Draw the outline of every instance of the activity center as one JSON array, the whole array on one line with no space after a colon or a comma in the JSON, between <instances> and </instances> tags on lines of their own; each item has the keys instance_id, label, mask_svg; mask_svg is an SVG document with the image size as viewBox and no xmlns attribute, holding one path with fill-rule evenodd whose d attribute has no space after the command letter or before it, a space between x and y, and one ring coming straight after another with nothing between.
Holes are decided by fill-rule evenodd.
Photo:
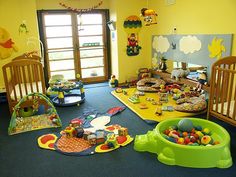
<instances>
[{"instance_id":1,"label":"activity center","mask_svg":"<svg viewBox=\"0 0 236 177\"><path fill-rule=\"evenodd\" d=\"M236 169L236 103L236 23L236 0L129 0L12 0L6 1L0 0L0 116L0 177L40 177L44 176L57 177L73 176L88 177L96 176L129 177L147 177L151 176L166 177L206 177L234 177Z\"/></svg>"}]
</instances>

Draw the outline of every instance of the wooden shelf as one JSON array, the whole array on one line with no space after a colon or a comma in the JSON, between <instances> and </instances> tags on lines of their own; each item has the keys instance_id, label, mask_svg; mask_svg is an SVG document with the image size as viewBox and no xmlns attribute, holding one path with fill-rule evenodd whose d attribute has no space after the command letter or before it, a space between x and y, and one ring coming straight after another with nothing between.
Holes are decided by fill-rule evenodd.
<instances>
[{"instance_id":1,"label":"wooden shelf","mask_svg":"<svg viewBox=\"0 0 236 177\"><path fill-rule=\"evenodd\" d=\"M176 79L171 79L171 74L166 72L156 71L151 71L153 75L157 75L164 80L173 81L174 83L183 84L189 85L193 87L197 87L196 86L198 82L196 81L184 78L180 78L179 81L174 80ZM210 87L206 85L203 85L203 90L207 91L209 94L210 88Z\"/></svg>"}]
</instances>

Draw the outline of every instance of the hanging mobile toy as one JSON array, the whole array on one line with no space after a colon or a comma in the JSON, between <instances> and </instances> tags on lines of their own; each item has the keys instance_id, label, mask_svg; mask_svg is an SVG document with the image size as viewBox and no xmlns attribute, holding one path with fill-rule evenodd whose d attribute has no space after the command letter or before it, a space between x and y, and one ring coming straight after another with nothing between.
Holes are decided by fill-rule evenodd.
<instances>
[{"instance_id":1,"label":"hanging mobile toy","mask_svg":"<svg viewBox=\"0 0 236 177\"><path fill-rule=\"evenodd\" d=\"M153 10L152 9L142 8L141 10L141 14L139 14L143 17L144 17L145 26L149 26L155 24L157 24L157 20L156 16L157 18L157 13Z\"/></svg>"}]
</instances>

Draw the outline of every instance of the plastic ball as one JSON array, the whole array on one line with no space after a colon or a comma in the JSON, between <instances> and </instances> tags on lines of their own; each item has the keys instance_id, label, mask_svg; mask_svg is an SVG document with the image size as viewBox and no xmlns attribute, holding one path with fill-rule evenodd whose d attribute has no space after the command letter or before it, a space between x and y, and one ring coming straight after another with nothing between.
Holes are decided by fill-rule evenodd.
<instances>
[{"instance_id":1,"label":"plastic ball","mask_svg":"<svg viewBox=\"0 0 236 177\"><path fill-rule=\"evenodd\" d=\"M168 140L171 142L176 143L176 139L172 137L168 137Z\"/></svg>"},{"instance_id":2,"label":"plastic ball","mask_svg":"<svg viewBox=\"0 0 236 177\"><path fill-rule=\"evenodd\" d=\"M200 139L205 135L200 131L198 131L194 134L197 134L199 137Z\"/></svg>"},{"instance_id":3,"label":"plastic ball","mask_svg":"<svg viewBox=\"0 0 236 177\"><path fill-rule=\"evenodd\" d=\"M201 144L205 145L210 144L211 144L212 140L212 138L210 136L206 135L204 135L201 139Z\"/></svg>"},{"instance_id":4,"label":"plastic ball","mask_svg":"<svg viewBox=\"0 0 236 177\"><path fill-rule=\"evenodd\" d=\"M184 132L191 132L194 127L193 128L193 124L191 120L187 119L183 119L179 121L177 127L178 125L178 129Z\"/></svg>"},{"instance_id":5,"label":"plastic ball","mask_svg":"<svg viewBox=\"0 0 236 177\"><path fill-rule=\"evenodd\" d=\"M173 130L174 131L169 131L171 132L167 135L174 138L179 138L179 133L177 131Z\"/></svg>"},{"instance_id":6,"label":"plastic ball","mask_svg":"<svg viewBox=\"0 0 236 177\"><path fill-rule=\"evenodd\" d=\"M165 131L164 129L164 134L167 135L171 132L169 131L171 130L167 129Z\"/></svg>"},{"instance_id":7,"label":"plastic ball","mask_svg":"<svg viewBox=\"0 0 236 177\"><path fill-rule=\"evenodd\" d=\"M188 132L184 132L182 133L183 137L187 137L188 136Z\"/></svg>"},{"instance_id":8,"label":"plastic ball","mask_svg":"<svg viewBox=\"0 0 236 177\"><path fill-rule=\"evenodd\" d=\"M185 137L184 139L184 143L187 144L189 144L191 141L189 137Z\"/></svg>"},{"instance_id":9,"label":"plastic ball","mask_svg":"<svg viewBox=\"0 0 236 177\"><path fill-rule=\"evenodd\" d=\"M201 131L202 131L202 127L199 125L198 125L194 127L196 129L194 130Z\"/></svg>"},{"instance_id":10,"label":"plastic ball","mask_svg":"<svg viewBox=\"0 0 236 177\"><path fill-rule=\"evenodd\" d=\"M190 139L191 142L193 143L197 142L197 139L193 136L191 136Z\"/></svg>"},{"instance_id":11,"label":"plastic ball","mask_svg":"<svg viewBox=\"0 0 236 177\"><path fill-rule=\"evenodd\" d=\"M180 144L184 144L184 140L185 142L184 138L178 138L177 143Z\"/></svg>"},{"instance_id":12,"label":"plastic ball","mask_svg":"<svg viewBox=\"0 0 236 177\"><path fill-rule=\"evenodd\" d=\"M206 135L210 135L211 131L207 128L204 128L202 132Z\"/></svg>"}]
</instances>

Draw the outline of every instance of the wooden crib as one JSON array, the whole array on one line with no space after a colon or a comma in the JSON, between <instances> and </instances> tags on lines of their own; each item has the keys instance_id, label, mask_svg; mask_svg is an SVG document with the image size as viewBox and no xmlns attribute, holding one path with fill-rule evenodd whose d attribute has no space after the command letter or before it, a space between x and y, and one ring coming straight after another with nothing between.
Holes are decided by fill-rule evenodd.
<instances>
[{"instance_id":1,"label":"wooden crib","mask_svg":"<svg viewBox=\"0 0 236 177\"><path fill-rule=\"evenodd\" d=\"M219 119L235 126L236 126L236 103L235 105L236 97L236 57L234 56L229 56L231 57L226 57L215 62L212 66L210 85L210 93L208 107L208 112L207 117L208 119L211 115Z\"/></svg>"},{"instance_id":2,"label":"wooden crib","mask_svg":"<svg viewBox=\"0 0 236 177\"><path fill-rule=\"evenodd\" d=\"M34 92L37 92L45 94L46 92L44 73L42 64L37 60L29 59L24 59L20 58L22 59L17 59L3 66L3 74L6 90L9 107L10 112L12 113L14 106L18 103L20 99L24 97L24 96ZM26 107L32 105L32 100L37 98L29 98L22 106ZM43 100L39 100L40 105L41 104L45 104Z\"/></svg>"}]
</instances>

